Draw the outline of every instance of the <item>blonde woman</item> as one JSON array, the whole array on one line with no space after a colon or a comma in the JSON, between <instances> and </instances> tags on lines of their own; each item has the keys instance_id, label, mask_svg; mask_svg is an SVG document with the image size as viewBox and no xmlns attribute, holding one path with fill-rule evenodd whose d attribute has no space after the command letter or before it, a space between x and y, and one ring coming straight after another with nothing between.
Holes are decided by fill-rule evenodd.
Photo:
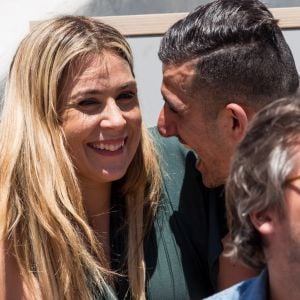
<instances>
[{"instance_id":1,"label":"blonde woman","mask_svg":"<svg viewBox=\"0 0 300 300\"><path fill-rule=\"evenodd\" d=\"M142 124L133 70L132 55L129 47L123 36L113 28L88 18L67 16L41 23L22 41L16 53L10 69L0 126L0 206L1 245L0 252L0 299L65 299L124 298L126 294L135 299L145 299L145 273L143 243L143 236L155 213L160 192L160 181L158 166L151 142ZM120 230L128 233L124 236L119 234Z\"/></svg>"}]
</instances>

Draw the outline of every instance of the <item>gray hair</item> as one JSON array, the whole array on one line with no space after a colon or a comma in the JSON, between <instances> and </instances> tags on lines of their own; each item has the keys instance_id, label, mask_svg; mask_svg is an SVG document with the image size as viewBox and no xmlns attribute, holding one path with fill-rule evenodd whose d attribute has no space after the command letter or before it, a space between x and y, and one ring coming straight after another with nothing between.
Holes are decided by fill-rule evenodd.
<instances>
[{"instance_id":1,"label":"gray hair","mask_svg":"<svg viewBox=\"0 0 300 300\"><path fill-rule=\"evenodd\" d=\"M233 257L240 258L249 266L260 269L265 265L265 258L262 239L250 220L249 213L256 211L263 211L267 209L274 209L284 217L284 191L287 179L294 167L295 159L295 146L300 144L300 96L295 96L278 100L268 105L257 114L253 120L244 139L240 144L233 158L230 174L226 186L226 203L228 218L229 229L232 240L232 251L228 254Z\"/></svg>"}]
</instances>

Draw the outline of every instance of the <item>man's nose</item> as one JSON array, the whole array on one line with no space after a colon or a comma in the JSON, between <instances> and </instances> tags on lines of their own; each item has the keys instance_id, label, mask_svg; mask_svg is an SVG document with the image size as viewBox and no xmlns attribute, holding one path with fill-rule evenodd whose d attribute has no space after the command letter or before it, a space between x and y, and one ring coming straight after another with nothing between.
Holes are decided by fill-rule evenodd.
<instances>
[{"instance_id":1,"label":"man's nose","mask_svg":"<svg viewBox=\"0 0 300 300\"><path fill-rule=\"evenodd\" d=\"M175 136L177 133L176 129L176 125L174 121L171 116L167 113L167 109L164 104L161 110L158 119L157 126L160 134L165 137Z\"/></svg>"}]
</instances>

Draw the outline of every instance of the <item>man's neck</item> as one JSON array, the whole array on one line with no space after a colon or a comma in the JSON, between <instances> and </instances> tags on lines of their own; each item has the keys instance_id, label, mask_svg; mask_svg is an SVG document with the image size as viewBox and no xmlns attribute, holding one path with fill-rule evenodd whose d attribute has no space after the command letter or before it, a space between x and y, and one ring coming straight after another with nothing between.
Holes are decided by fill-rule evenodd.
<instances>
[{"instance_id":1,"label":"man's neck","mask_svg":"<svg viewBox=\"0 0 300 300\"><path fill-rule=\"evenodd\" d=\"M219 258L219 263L218 286L219 291L227 288L241 281L243 281L258 275L257 271L247 267L238 260L234 261L232 259L225 256L224 253L228 252L228 245L231 241L228 233L223 239L222 242L224 249L222 253Z\"/></svg>"},{"instance_id":2,"label":"man's neck","mask_svg":"<svg viewBox=\"0 0 300 300\"><path fill-rule=\"evenodd\" d=\"M270 300L299 300L300 294L300 280L299 282L300 274L300 270L299 266L296 262L292 268L288 263L279 267L277 263L276 266L268 265L269 277L269 290Z\"/></svg>"}]
</instances>

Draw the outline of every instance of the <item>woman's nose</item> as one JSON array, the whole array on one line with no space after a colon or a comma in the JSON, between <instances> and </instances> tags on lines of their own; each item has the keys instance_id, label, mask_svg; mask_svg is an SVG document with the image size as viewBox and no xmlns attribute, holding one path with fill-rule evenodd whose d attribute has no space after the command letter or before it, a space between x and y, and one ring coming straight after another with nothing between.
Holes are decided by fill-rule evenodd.
<instances>
[{"instance_id":1,"label":"woman's nose","mask_svg":"<svg viewBox=\"0 0 300 300\"><path fill-rule=\"evenodd\" d=\"M123 115L122 111L117 104L114 99L110 99L107 103L103 112L103 116L101 119L100 125L101 127L110 128L123 128L126 124L126 120Z\"/></svg>"}]
</instances>

